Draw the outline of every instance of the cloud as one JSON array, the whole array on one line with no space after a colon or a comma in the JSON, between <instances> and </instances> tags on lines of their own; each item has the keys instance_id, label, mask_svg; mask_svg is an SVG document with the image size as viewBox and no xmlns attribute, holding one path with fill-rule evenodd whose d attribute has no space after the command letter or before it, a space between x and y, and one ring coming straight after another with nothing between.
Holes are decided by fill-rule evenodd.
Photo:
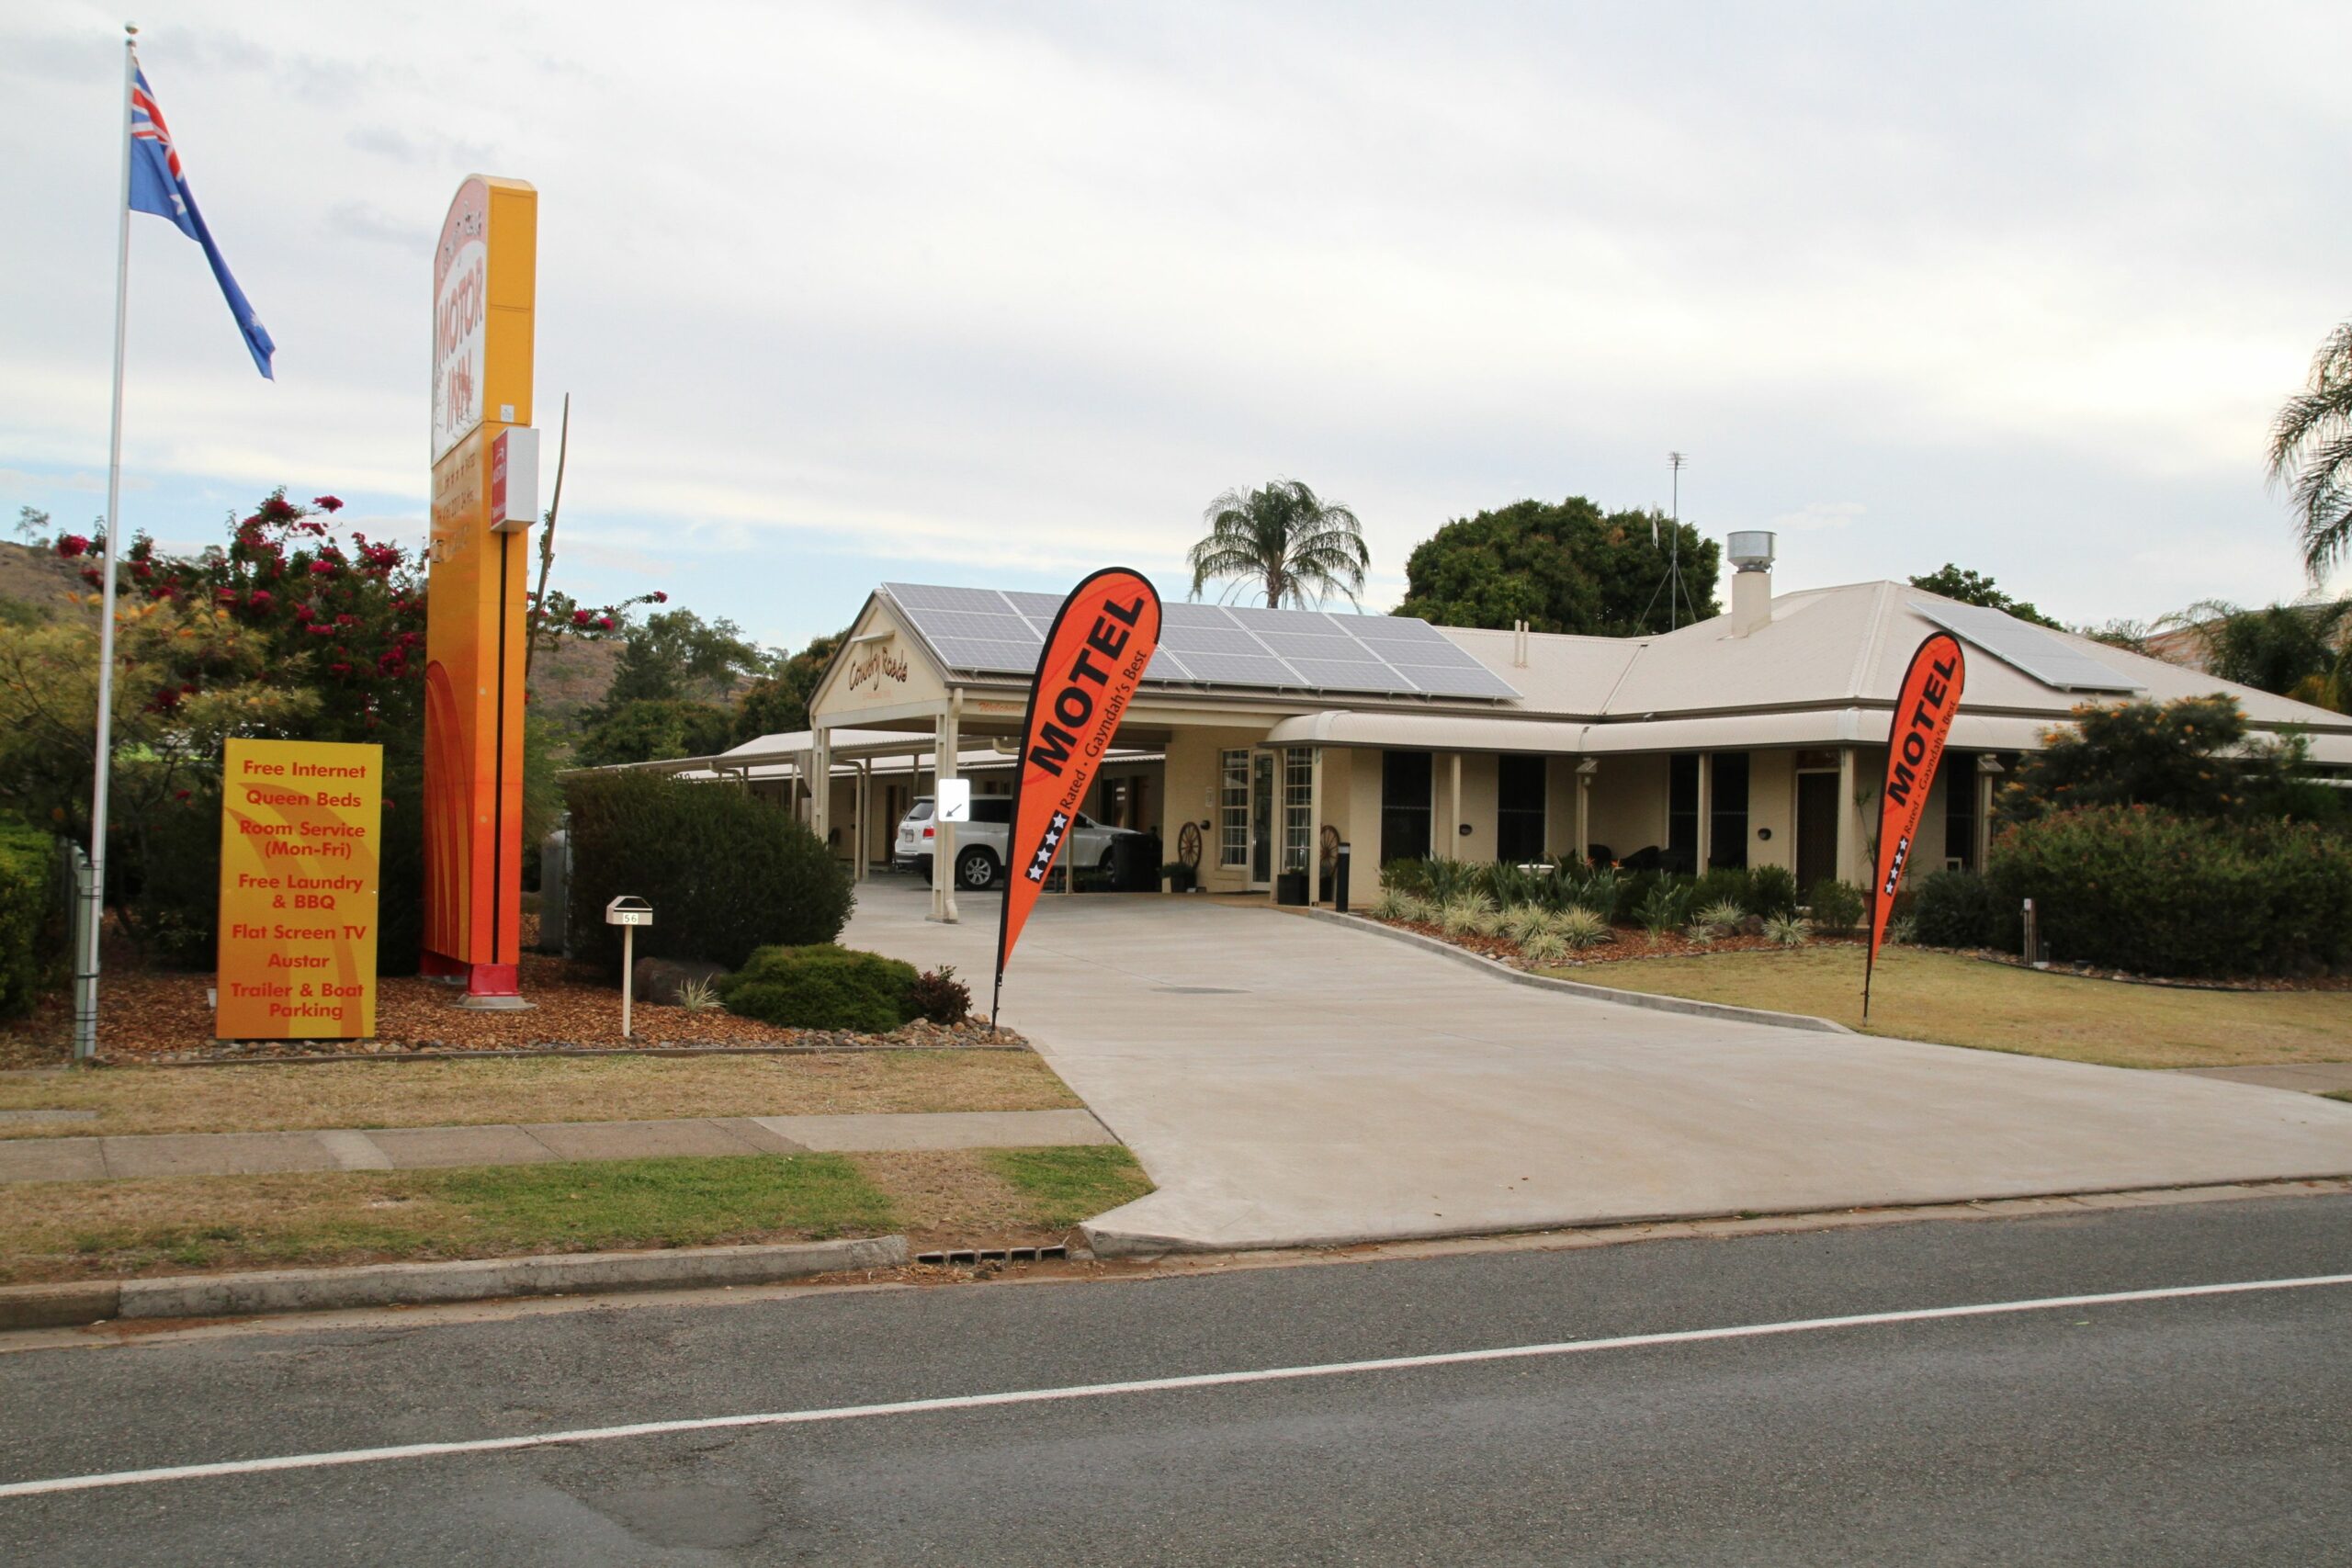
<instances>
[{"instance_id":1,"label":"cloud","mask_svg":"<svg viewBox=\"0 0 2352 1568\"><path fill-rule=\"evenodd\" d=\"M1867 509L1862 503L1852 502L1817 502L1808 503L1796 511L1779 514L1770 519L1768 526L1774 530L1800 533L1814 533L1845 528L1863 515Z\"/></svg>"}]
</instances>

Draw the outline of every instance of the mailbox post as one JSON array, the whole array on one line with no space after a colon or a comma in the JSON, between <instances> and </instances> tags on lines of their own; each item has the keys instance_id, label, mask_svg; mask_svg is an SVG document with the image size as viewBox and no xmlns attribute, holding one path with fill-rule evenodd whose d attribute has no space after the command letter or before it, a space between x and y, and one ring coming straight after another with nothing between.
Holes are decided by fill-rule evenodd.
<instances>
[{"instance_id":1,"label":"mailbox post","mask_svg":"<svg viewBox=\"0 0 2352 1568\"><path fill-rule=\"evenodd\" d=\"M605 918L607 924L623 928L624 942L622 1032L625 1041L631 1038L633 991L633 941L635 929L653 924L653 913L648 901L633 896L619 896L607 904Z\"/></svg>"}]
</instances>

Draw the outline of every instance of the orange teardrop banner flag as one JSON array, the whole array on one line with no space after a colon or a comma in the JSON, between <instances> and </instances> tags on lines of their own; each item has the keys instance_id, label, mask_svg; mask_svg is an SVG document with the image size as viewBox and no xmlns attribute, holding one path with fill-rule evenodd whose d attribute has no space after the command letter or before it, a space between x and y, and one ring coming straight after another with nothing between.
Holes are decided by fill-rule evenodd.
<instances>
[{"instance_id":1,"label":"orange teardrop banner flag","mask_svg":"<svg viewBox=\"0 0 2352 1568\"><path fill-rule=\"evenodd\" d=\"M1114 568L1096 571L1082 581L1064 602L1046 635L1023 726L1021 762L1016 780L990 1016L996 1018L1005 966L1115 735L1118 724L1156 650L1161 626L1161 604L1152 584L1136 571Z\"/></svg>"},{"instance_id":2,"label":"orange teardrop banner flag","mask_svg":"<svg viewBox=\"0 0 2352 1568\"><path fill-rule=\"evenodd\" d=\"M1876 874L1871 892L1871 933L1867 956L1863 1013L1868 1016L1871 981L1894 898L1905 872L1921 818L1962 697L1965 671L1962 645L1951 634L1939 632L1927 638L1917 650L1898 691L1890 736L1887 773L1883 791Z\"/></svg>"}]
</instances>

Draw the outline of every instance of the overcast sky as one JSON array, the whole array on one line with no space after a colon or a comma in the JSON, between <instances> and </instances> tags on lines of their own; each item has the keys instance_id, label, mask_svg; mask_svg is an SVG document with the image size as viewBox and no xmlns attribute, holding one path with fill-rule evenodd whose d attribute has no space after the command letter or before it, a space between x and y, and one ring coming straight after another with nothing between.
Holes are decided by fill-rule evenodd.
<instances>
[{"instance_id":1,"label":"overcast sky","mask_svg":"<svg viewBox=\"0 0 2352 1568\"><path fill-rule=\"evenodd\" d=\"M1779 528L1783 590L1971 565L2071 623L2152 617L2209 595L2260 602L2302 591L2285 506L2262 478L2266 423L2351 300L2350 8L2339 6L923 6L291 5L157 6L141 52L212 231L279 346L274 384L256 378L198 249L160 219L134 219L124 520L193 543L272 487L343 495L373 532L424 536L431 244L456 186L470 171L526 178L539 188L538 423L574 399L558 581L583 599L655 589L778 644L836 629L883 579L1053 588L1116 559L1179 592L1203 505L1220 490L1295 476L1361 514L1375 556L1368 608L1394 604L1409 547L1446 519L1530 496L1666 505L1668 448L1688 452L1682 513L1706 530ZM103 507L119 129L118 10L50 0L0 11L0 507L40 505L76 526Z\"/></svg>"}]
</instances>

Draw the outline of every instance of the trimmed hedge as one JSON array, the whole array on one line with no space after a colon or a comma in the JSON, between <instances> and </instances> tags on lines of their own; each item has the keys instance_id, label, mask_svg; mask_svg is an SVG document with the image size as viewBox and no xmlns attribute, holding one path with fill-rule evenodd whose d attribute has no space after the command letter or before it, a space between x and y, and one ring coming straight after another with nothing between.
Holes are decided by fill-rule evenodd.
<instances>
[{"instance_id":1,"label":"trimmed hedge","mask_svg":"<svg viewBox=\"0 0 2352 1568\"><path fill-rule=\"evenodd\" d=\"M1988 879L1975 872L1945 870L1928 874L1908 889L1913 897L1908 909L1914 919L1917 942L1928 947L1978 948L2007 945L1998 916L1999 904Z\"/></svg>"},{"instance_id":2,"label":"trimmed hedge","mask_svg":"<svg viewBox=\"0 0 2352 1568\"><path fill-rule=\"evenodd\" d=\"M55 978L57 959L63 950L65 931L56 840L48 833L11 819L0 818L0 1017L20 1016L29 1011L37 996Z\"/></svg>"},{"instance_id":3,"label":"trimmed hedge","mask_svg":"<svg viewBox=\"0 0 2352 1568\"><path fill-rule=\"evenodd\" d=\"M2034 897L2041 933L2057 962L2081 962L2143 974L2182 976L2295 976L2338 970L2352 964L2352 840L2312 825L2277 820L2237 821L2186 818L2144 807L2107 806L2058 812L2006 829L1996 842L1988 875L1996 908L2016 908L2024 897Z\"/></svg>"},{"instance_id":4,"label":"trimmed hedge","mask_svg":"<svg viewBox=\"0 0 2352 1568\"><path fill-rule=\"evenodd\" d=\"M718 980L717 990L730 1012L780 1026L885 1034L921 1015L916 997L920 978L913 965L881 955L829 943L763 947L752 953L741 970Z\"/></svg>"},{"instance_id":5,"label":"trimmed hedge","mask_svg":"<svg viewBox=\"0 0 2352 1568\"><path fill-rule=\"evenodd\" d=\"M566 781L572 859L569 893L569 930L575 953L618 978L621 930L605 924L605 907L617 895L643 897L654 908L654 924L638 930L637 955L709 961L737 970L761 948L831 943L847 922L854 898L850 870L783 807L728 784L683 783L654 773L582 774Z\"/></svg>"}]
</instances>

